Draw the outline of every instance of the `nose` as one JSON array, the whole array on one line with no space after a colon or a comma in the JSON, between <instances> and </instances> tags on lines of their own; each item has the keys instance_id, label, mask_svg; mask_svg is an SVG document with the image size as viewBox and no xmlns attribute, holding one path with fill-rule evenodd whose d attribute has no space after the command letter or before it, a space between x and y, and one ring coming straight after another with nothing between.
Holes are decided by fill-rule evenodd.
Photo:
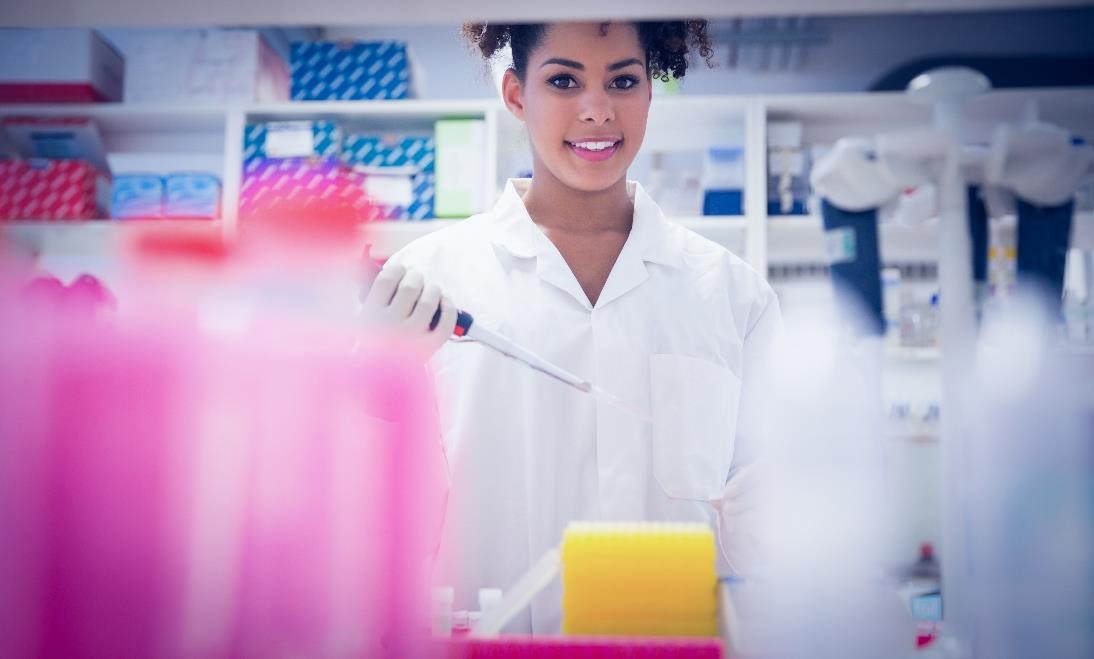
<instances>
[{"instance_id":1,"label":"nose","mask_svg":"<svg viewBox=\"0 0 1094 659\"><path fill-rule=\"evenodd\" d=\"M607 94L600 90L593 89L583 95L583 102L581 110L581 122L594 125L602 125L610 121L614 120L614 109L610 99Z\"/></svg>"}]
</instances>

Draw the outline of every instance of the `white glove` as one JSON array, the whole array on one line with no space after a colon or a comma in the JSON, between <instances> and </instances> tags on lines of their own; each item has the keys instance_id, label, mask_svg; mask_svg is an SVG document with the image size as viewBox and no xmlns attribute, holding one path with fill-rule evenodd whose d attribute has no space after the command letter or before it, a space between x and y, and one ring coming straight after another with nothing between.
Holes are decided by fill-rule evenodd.
<instances>
[{"instance_id":1,"label":"white glove","mask_svg":"<svg viewBox=\"0 0 1094 659\"><path fill-rule=\"evenodd\" d=\"M452 334L457 318L457 309L448 298L443 295L439 286L426 280L421 272L396 263L389 263L379 272L363 299L362 314L368 327L373 330L393 335L410 342L414 348L422 351L426 360L436 352ZM439 306L440 310L438 323L431 330L430 326Z\"/></svg>"}]
</instances>

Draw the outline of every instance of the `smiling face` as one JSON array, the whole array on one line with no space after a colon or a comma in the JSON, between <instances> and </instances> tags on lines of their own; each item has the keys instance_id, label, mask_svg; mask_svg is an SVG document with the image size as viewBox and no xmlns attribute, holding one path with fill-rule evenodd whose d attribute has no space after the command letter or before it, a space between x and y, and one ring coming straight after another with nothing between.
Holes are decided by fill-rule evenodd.
<instances>
[{"instance_id":1,"label":"smiling face","mask_svg":"<svg viewBox=\"0 0 1094 659\"><path fill-rule=\"evenodd\" d=\"M508 71L503 82L503 95L510 110L526 124L532 146L536 179L550 177L572 189L585 192L601 191L621 183L643 140L651 97L651 87L644 54L636 28L631 23L612 23L602 27L602 23L561 23L547 26L538 45L529 54L523 84L512 70Z\"/></svg>"}]
</instances>

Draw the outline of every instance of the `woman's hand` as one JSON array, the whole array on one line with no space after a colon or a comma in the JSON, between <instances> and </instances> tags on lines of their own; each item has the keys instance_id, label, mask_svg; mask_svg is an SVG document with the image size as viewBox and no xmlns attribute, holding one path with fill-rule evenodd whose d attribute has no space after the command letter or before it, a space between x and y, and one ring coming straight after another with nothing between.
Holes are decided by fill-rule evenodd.
<instances>
[{"instance_id":1,"label":"woman's hand","mask_svg":"<svg viewBox=\"0 0 1094 659\"><path fill-rule=\"evenodd\" d=\"M396 263L388 263L376 276L370 287L363 294L362 313L368 326L374 330L395 335L410 342L425 351L427 358L436 352L451 335L457 321L457 309L436 284L427 281L421 272ZM439 321L432 325L435 315Z\"/></svg>"}]
</instances>

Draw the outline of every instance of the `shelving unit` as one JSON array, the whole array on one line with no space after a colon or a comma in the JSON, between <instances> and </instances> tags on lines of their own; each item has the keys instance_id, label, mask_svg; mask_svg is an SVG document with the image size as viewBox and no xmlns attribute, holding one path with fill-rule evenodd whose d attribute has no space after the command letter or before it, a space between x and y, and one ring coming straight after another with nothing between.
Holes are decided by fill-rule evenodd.
<instances>
[{"instance_id":1,"label":"shelving unit","mask_svg":"<svg viewBox=\"0 0 1094 659\"><path fill-rule=\"evenodd\" d=\"M10 238L28 246L40 253L58 252L69 254L91 253L100 254L115 250L125 241L145 232L156 231L184 231L214 235L223 234L223 223L218 221L186 220L80 221L45 221L23 220L0 223L5 234Z\"/></svg>"},{"instance_id":2,"label":"shelving unit","mask_svg":"<svg viewBox=\"0 0 1094 659\"><path fill-rule=\"evenodd\" d=\"M744 214L739 217L676 217L670 218L730 248L762 272L771 264L820 264L826 261L820 221L814 217L767 217L766 125L769 120L801 120L805 143L830 142L847 135L870 135L881 131L926 126L930 121L930 109L916 104L901 93L878 94L822 94L771 96L654 96L641 157L652 152L697 151L713 144L743 144L745 156ZM228 107L103 104L0 106L0 116L83 116L95 119L112 163L143 162L172 168L213 170L223 181L222 220L215 225L227 236L235 231L241 177L243 130L247 122L312 118L334 120L354 128L386 132L431 130L434 121L443 117L476 117L486 121L488 163L481 179L493 197L528 149L521 127L497 99L441 101L431 100L356 102L299 102ZM1023 120L1035 103L1039 117L1062 125L1094 142L1094 89L1039 89L996 91L969 104L968 119L974 135L986 137L1000 122ZM143 230L128 222L88 223L78 229L62 223L14 223L4 223L3 231L18 241L33 240L45 250L62 243L68 249L101 250L113 245L107 234ZM938 237L937 226L929 222L918 226L882 225L881 253L885 262L918 263L934 261ZM377 255L385 256L419 236L453 223L447 219L421 222L386 222L372 226ZM1085 213L1075 223L1075 246L1094 247L1094 214Z\"/></svg>"},{"instance_id":3,"label":"shelving unit","mask_svg":"<svg viewBox=\"0 0 1094 659\"><path fill-rule=\"evenodd\" d=\"M125 273L118 255L119 247L143 232L171 228L231 236L235 234L243 160L243 135L248 122L328 118L354 130L429 132L438 118L449 117L483 118L486 126L486 164L480 181L492 199L507 178L528 165L528 145L521 126L496 99L462 101L308 102L238 106L229 108L125 105L0 106L0 116L85 116L96 120L112 165L141 161L167 168L208 169L220 175L223 184L221 221L178 221L0 222L0 233L42 255L43 266L63 279L91 271L112 287ZM814 216L767 216L767 124L772 120L802 121L804 143L832 142L841 137L928 126L931 121L929 108L917 105L902 94L813 94L769 97L741 96L655 97L640 158L659 152L699 151L713 144L734 144L744 147L744 207L741 216L673 216L668 218L725 246L763 273L787 266L820 273L827 261L821 220ZM889 422L878 437L889 457L895 509L913 511L918 521L907 542L935 537L939 523L934 515L941 471L939 425ZM1063 126L1094 143L1094 89L998 91L970 103L968 117L975 139L986 139L997 124L1027 118L1035 101L1041 118ZM938 348L889 347L884 354L884 397L886 401L919 405L941 401ZM884 263L913 266L936 263L939 237L937 221L914 226L883 224L880 228L881 252ZM376 222L361 231L373 245L373 256L386 257L422 235L459 223L448 219L411 222ZM785 309L795 300L819 301L832 288L818 277L785 292ZM1083 212L1076 216L1072 246L1094 250L1094 212ZM1089 348L1080 348L1076 357L1090 359Z\"/></svg>"}]
</instances>

